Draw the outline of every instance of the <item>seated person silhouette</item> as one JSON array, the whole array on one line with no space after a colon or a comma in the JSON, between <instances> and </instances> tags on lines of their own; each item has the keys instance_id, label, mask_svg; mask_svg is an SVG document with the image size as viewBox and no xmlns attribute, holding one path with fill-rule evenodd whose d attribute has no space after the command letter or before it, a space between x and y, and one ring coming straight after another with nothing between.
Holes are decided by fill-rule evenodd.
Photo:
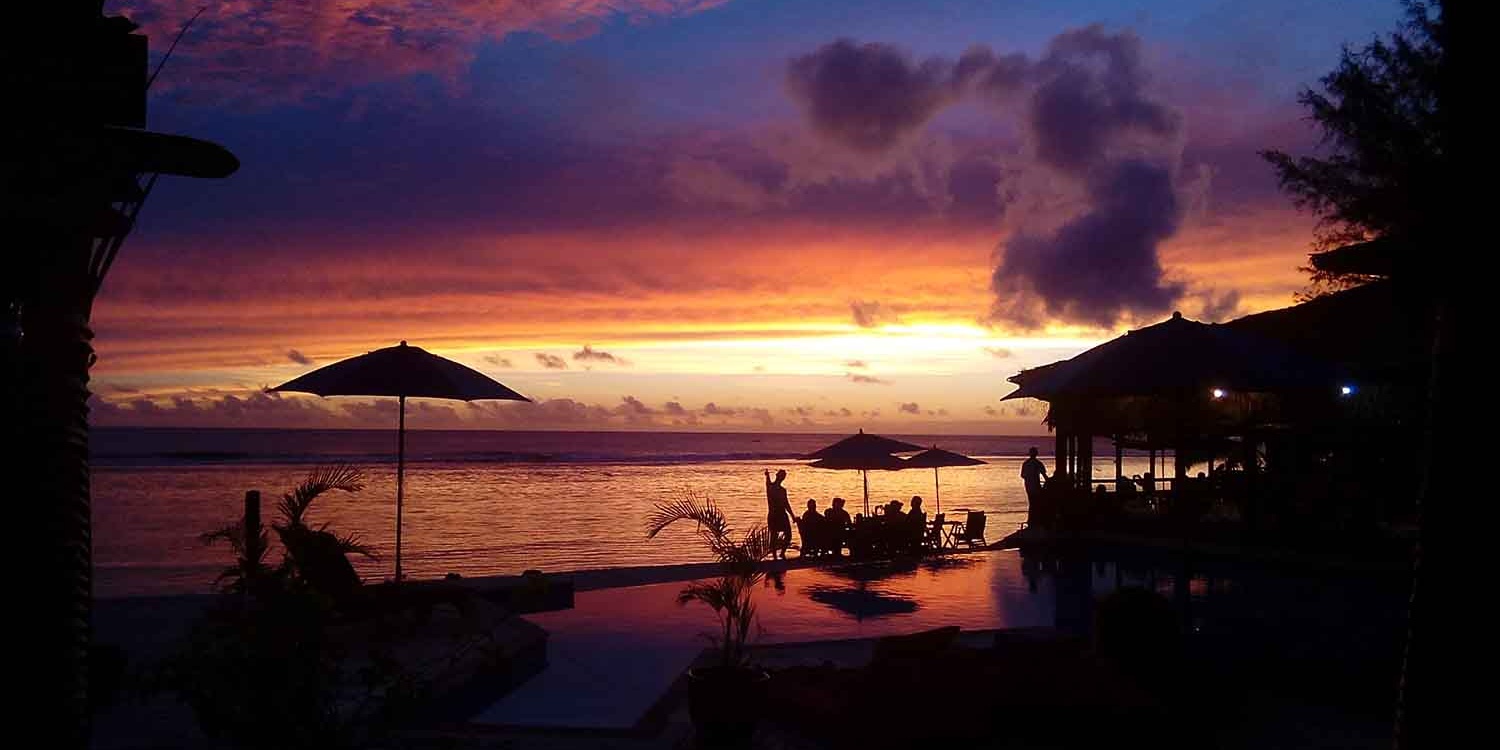
<instances>
[{"instance_id":1,"label":"seated person silhouette","mask_svg":"<svg viewBox=\"0 0 1500 750\"><path fill-rule=\"evenodd\" d=\"M907 544L912 551L919 550L925 531L927 519L925 512L922 508L923 500L921 496L912 496L911 501L911 506L906 515L906 521L908 526L907 539Z\"/></svg>"},{"instance_id":2,"label":"seated person silhouette","mask_svg":"<svg viewBox=\"0 0 1500 750\"><path fill-rule=\"evenodd\" d=\"M845 500L840 497L834 497L831 502L831 506L825 513L825 527L829 535L828 545L835 556L842 556L842 548L846 540L849 528L852 520L848 512L844 510Z\"/></svg>"},{"instance_id":3,"label":"seated person silhouette","mask_svg":"<svg viewBox=\"0 0 1500 750\"><path fill-rule=\"evenodd\" d=\"M806 556L819 554L825 550L827 544L824 529L824 518L817 512L815 499L808 499L806 505L807 509L799 520L799 524L802 537L802 554Z\"/></svg>"}]
</instances>

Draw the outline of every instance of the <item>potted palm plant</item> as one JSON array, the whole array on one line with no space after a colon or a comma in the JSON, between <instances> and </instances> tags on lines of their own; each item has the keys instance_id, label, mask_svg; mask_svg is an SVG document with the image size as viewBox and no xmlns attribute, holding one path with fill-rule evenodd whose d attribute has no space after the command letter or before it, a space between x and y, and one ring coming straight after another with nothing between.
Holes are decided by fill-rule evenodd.
<instances>
[{"instance_id":1,"label":"potted palm plant","mask_svg":"<svg viewBox=\"0 0 1500 750\"><path fill-rule=\"evenodd\" d=\"M647 523L647 538L655 538L668 527L683 521L695 524L697 536L724 567L718 579L692 582L677 595L678 604L697 602L709 606L719 618L719 631L710 637L716 654L712 663L688 670L689 711L700 745L716 747L748 742L765 707L768 673L750 664L746 647L756 610L752 594L764 575L758 564L772 553L770 538L765 527L757 524L736 539L722 513L711 500L689 494L685 499L657 504Z\"/></svg>"}]
</instances>

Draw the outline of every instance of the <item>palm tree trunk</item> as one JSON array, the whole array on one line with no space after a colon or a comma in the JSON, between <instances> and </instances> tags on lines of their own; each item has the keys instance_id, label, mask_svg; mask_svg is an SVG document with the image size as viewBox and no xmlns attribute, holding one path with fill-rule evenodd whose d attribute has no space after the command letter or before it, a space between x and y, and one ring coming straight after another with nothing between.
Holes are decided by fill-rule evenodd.
<instances>
[{"instance_id":1,"label":"palm tree trunk","mask_svg":"<svg viewBox=\"0 0 1500 750\"><path fill-rule=\"evenodd\" d=\"M89 248L87 238L71 237L54 242L36 277L38 287L21 299L13 362L7 364L7 375L15 378L8 422L18 431L15 452L20 491L8 508L19 517L11 519L39 549L23 574L26 614L15 619L24 633L19 640L34 657L11 662L21 674L13 675L26 704L35 703L35 712L24 708L17 715L35 721L50 745L86 747L90 737L87 668L91 629L91 513L88 456L88 372L93 356L88 318L93 288L86 267Z\"/></svg>"}]
</instances>

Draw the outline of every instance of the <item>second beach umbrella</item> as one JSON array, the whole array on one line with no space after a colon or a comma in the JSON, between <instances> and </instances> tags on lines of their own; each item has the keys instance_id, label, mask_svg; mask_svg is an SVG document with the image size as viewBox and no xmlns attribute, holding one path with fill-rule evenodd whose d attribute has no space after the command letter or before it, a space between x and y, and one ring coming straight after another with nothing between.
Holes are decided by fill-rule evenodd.
<instances>
[{"instance_id":1,"label":"second beach umbrella","mask_svg":"<svg viewBox=\"0 0 1500 750\"><path fill-rule=\"evenodd\" d=\"M408 397L433 398L468 401L485 399L530 401L525 397L474 369L407 344L403 339L399 345L376 350L328 365L270 389L271 391L312 393L321 396L376 396L397 397L399 401L395 579L399 582L402 578L401 559L402 515L404 473L405 402Z\"/></svg>"},{"instance_id":2,"label":"second beach umbrella","mask_svg":"<svg viewBox=\"0 0 1500 750\"><path fill-rule=\"evenodd\" d=\"M940 449L935 446L929 449L904 460L904 465L908 468L933 468L934 476L936 503L936 512L941 512L941 502L938 475L938 469L942 467L972 466L985 464L985 461L960 454Z\"/></svg>"}]
</instances>

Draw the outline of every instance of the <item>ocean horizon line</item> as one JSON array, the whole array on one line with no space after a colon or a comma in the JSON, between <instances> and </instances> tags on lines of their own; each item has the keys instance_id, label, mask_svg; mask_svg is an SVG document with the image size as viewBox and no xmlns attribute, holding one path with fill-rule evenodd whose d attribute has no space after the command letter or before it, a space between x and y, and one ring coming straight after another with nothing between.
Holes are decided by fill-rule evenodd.
<instances>
[{"instance_id":1,"label":"ocean horizon line","mask_svg":"<svg viewBox=\"0 0 1500 750\"><path fill-rule=\"evenodd\" d=\"M535 428L515 429L495 427L455 427L425 428L406 426L406 434L421 433L487 432L591 435L622 434L724 435L729 436L846 436L853 433L845 431L786 430L747 431L743 430L696 430L661 427L650 429L547 429ZM329 432L374 433L394 432L394 428L366 427L312 427L204 426L122 425L91 426L91 431L117 431L122 430L168 432L197 431L232 432ZM1024 433L934 432L933 431L881 431L883 435L904 436L1002 439L1014 438L1019 439L1053 437L1050 432Z\"/></svg>"}]
</instances>

